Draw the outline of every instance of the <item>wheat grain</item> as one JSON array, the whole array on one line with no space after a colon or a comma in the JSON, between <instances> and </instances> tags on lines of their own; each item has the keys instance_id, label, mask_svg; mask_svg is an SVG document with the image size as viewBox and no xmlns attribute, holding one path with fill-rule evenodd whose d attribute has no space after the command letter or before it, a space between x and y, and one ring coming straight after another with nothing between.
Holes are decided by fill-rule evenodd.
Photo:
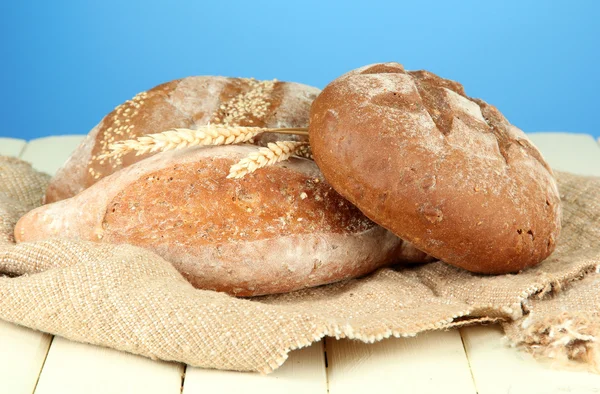
<instances>
[{"instance_id":1,"label":"wheat grain","mask_svg":"<svg viewBox=\"0 0 600 394\"><path fill-rule=\"evenodd\" d=\"M300 146L295 154L297 156L305 158L312 160L314 160L313 153L312 155L312 150L309 144L305 144L307 145Z\"/></svg>"},{"instance_id":2,"label":"wheat grain","mask_svg":"<svg viewBox=\"0 0 600 394\"><path fill-rule=\"evenodd\" d=\"M292 155L296 155L299 149L308 145L308 142L280 141L273 143L269 143L267 147L261 147L256 151L251 153L230 168L230 172L227 178L241 178L247 174L256 171L257 169L283 161L287 160Z\"/></svg>"}]
</instances>

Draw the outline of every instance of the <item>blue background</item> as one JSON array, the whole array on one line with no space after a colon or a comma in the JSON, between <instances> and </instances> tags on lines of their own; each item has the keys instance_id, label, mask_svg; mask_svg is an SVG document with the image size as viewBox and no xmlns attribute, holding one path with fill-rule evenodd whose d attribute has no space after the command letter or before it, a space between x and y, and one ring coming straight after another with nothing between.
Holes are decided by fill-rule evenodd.
<instances>
[{"instance_id":1,"label":"blue background","mask_svg":"<svg viewBox=\"0 0 600 394\"><path fill-rule=\"evenodd\" d=\"M440 75L463 83L469 95L482 98L498 107L512 123L526 131L561 131L584 132L600 137L600 73L598 61L600 33L600 1L383 1L370 1L356 6L350 1L164 1L2 1L0 5L0 135L28 139L55 134L85 134L111 109L141 91L168 80L191 75L226 75L295 81L321 87L348 70L373 62L398 61L410 69L427 69Z\"/></svg>"}]
</instances>

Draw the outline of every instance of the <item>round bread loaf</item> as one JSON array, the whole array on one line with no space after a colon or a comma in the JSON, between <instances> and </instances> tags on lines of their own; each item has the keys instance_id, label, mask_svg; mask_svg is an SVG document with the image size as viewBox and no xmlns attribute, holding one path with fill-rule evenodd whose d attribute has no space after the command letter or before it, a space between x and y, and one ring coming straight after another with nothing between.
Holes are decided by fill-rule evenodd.
<instances>
[{"instance_id":1,"label":"round bread loaf","mask_svg":"<svg viewBox=\"0 0 600 394\"><path fill-rule=\"evenodd\" d=\"M52 179L45 194L44 203L55 202L75 195L104 177L122 168L144 159L154 153L137 156L133 152L120 157L101 159L102 154L108 153L109 144L175 128L194 128L211 124L220 124L236 126L278 127L304 127L308 125L309 108L320 89L295 83L209 76L196 76L168 82L141 93L117 107L92 129L86 138ZM258 137L256 143L262 145L271 140L296 140L302 138L289 135L266 134Z\"/></svg>"},{"instance_id":2,"label":"round bread loaf","mask_svg":"<svg viewBox=\"0 0 600 394\"><path fill-rule=\"evenodd\" d=\"M551 170L539 152L523 132L509 123L497 109L481 100L468 97L459 83L441 78L427 71L406 71L398 62L369 65L352 71L330 83L315 100L311 109L309 135L314 158L330 184L371 219L414 245L419 249L445 262L479 273L510 273L537 264L551 254L560 231L560 203L558 189Z\"/></svg>"},{"instance_id":3,"label":"round bread loaf","mask_svg":"<svg viewBox=\"0 0 600 394\"><path fill-rule=\"evenodd\" d=\"M74 197L35 209L20 219L15 229L15 237L18 242L64 237L117 244L126 243L150 249L168 260L196 287L221 291L240 296L249 296L290 291L363 275L384 265L404 260L424 260L426 256L367 218L328 185L313 161L298 158L261 169L240 179L227 179L229 167L257 148L246 145L205 148L199 147L157 154L107 177Z\"/></svg>"}]
</instances>

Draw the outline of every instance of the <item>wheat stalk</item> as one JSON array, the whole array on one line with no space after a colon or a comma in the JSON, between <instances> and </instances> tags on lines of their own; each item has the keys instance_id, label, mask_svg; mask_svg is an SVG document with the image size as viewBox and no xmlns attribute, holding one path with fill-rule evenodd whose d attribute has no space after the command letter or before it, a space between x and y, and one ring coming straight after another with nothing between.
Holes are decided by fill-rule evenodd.
<instances>
[{"instance_id":1,"label":"wheat stalk","mask_svg":"<svg viewBox=\"0 0 600 394\"><path fill-rule=\"evenodd\" d=\"M237 163L230 167L230 172L227 178L241 178L247 174L256 171L257 169L283 161L287 160L290 156L295 155L304 147L308 146L308 142L278 141L277 142L268 144L267 147L261 147L255 152L250 153L249 155Z\"/></svg>"},{"instance_id":2,"label":"wheat stalk","mask_svg":"<svg viewBox=\"0 0 600 394\"><path fill-rule=\"evenodd\" d=\"M308 133L306 128L272 128L250 127L215 125L202 126L197 129L190 129L178 128L158 133L151 134L139 137L134 139L122 141L109 145L109 152L99 156L99 159L104 159L112 157L121 156L127 153L135 151L137 155L161 151L166 151L185 148L194 146L225 145L248 142L259 134L267 132L275 133L307 135Z\"/></svg>"}]
</instances>

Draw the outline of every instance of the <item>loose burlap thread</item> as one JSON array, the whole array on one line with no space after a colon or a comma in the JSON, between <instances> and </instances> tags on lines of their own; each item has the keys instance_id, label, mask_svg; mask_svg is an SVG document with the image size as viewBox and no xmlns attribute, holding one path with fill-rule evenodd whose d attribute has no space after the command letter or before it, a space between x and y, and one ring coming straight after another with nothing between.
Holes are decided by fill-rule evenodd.
<instances>
[{"instance_id":1,"label":"loose burlap thread","mask_svg":"<svg viewBox=\"0 0 600 394\"><path fill-rule=\"evenodd\" d=\"M0 319L74 340L113 348L156 359L176 361L199 367L270 373L284 362L290 350L306 346L325 336L346 337L371 342L394 336L412 336L424 331L485 322L502 322L509 339L537 354L552 357L572 359L592 365L598 361L600 328L600 179L557 173L563 206L563 230L555 253L539 266L514 275L488 276L473 274L440 262L417 266L384 268L366 277L286 294L242 299L215 292L195 289L166 261L153 253L133 246L101 244L67 239L56 239L15 245L12 231L19 217L37 205L49 178L33 170L30 165L17 159L0 157L0 273Z\"/></svg>"}]
</instances>

